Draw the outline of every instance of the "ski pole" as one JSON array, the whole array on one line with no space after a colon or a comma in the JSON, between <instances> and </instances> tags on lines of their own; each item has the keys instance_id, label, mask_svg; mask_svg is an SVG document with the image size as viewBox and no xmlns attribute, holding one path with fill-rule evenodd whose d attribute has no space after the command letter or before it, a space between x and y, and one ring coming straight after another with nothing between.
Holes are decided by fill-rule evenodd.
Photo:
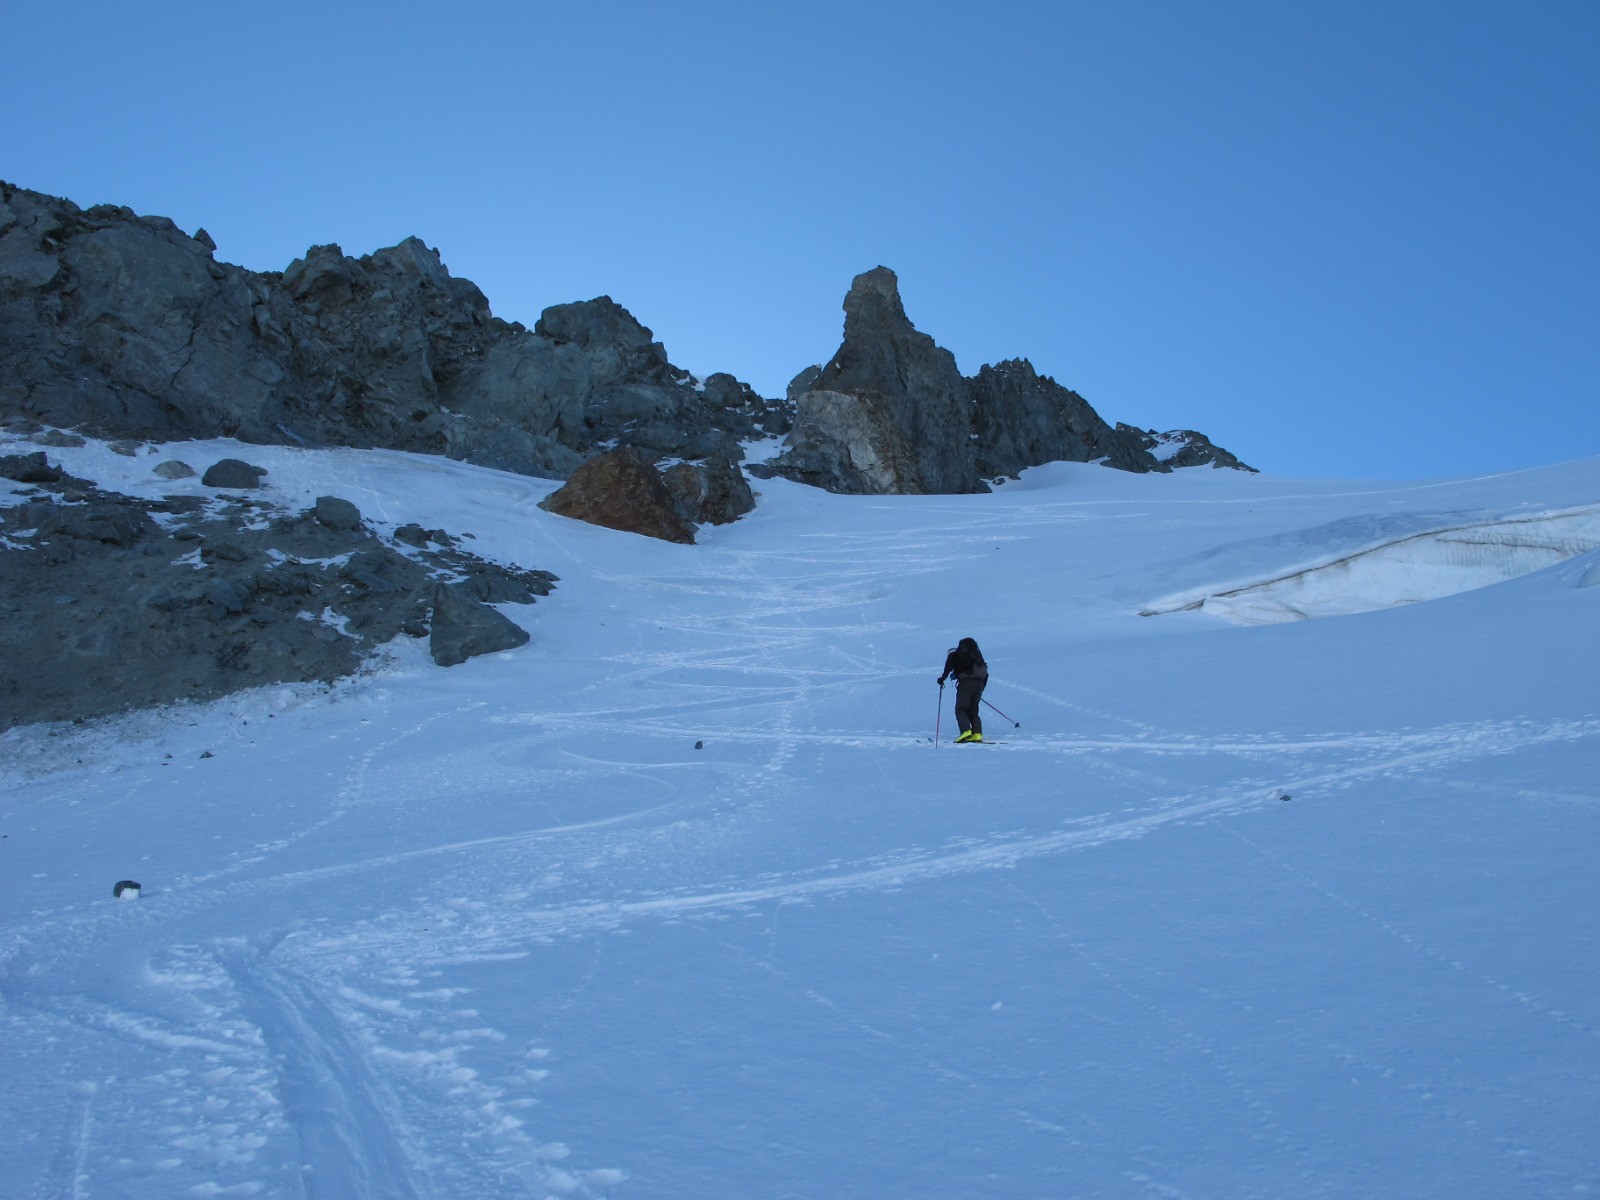
<instances>
[{"instance_id":1,"label":"ski pole","mask_svg":"<svg viewBox=\"0 0 1600 1200\"><path fill-rule=\"evenodd\" d=\"M942 702L944 685L940 682L938 701L936 708L936 730L934 740L936 747L939 743L939 738L942 719Z\"/></svg>"},{"instance_id":2,"label":"ski pole","mask_svg":"<svg viewBox=\"0 0 1600 1200\"><path fill-rule=\"evenodd\" d=\"M1012 724L1016 728L1020 728L1020 722L1015 721L996 707L990 702L985 699L983 703L987 704L992 709L1003 718Z\"/></svg>"}]
</instances>

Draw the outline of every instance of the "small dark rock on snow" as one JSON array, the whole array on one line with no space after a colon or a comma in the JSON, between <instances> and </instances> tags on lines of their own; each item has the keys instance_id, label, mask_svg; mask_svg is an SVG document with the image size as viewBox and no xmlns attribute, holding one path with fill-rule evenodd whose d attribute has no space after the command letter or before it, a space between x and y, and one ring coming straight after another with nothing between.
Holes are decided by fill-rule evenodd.
<instances>
[{"instance_id":1,"label":"small dark rock on snow","mask_svg":"<svg viewBox=\"0 0 1600 1200\"><path fill-rule=\"evenodd\" d=\"M204 473L201 481L205 486L221 489L253 489L261 486L261 477L268 473L265 469L234 458L226 458L217 462Z\"/></svg>"}]
</instances>

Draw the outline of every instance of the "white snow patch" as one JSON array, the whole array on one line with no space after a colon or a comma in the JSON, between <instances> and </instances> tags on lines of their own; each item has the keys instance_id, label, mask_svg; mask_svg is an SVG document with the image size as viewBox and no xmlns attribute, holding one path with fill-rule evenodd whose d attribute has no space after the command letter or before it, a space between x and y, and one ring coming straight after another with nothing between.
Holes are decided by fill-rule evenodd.
<instances>
[{"instance_id":1,"label":"white snow patch","mask_svg":"<svg viewBox=\"0 0 1600 1200\"><path fill-rule=\"evenodd\" d=\"M1172 433L1151 433L1155 443L1147 450L1157 461L1165 463L1176 457L1189 446L1189 439Z\"/></svg>"},{"instance_id":2,"label":"white snow patch","mask_svg":"<svg viewBox=\"0 0 1600 1200\"><path fill-rule=\"evenodd\" d=\"M742 443L743 458L746 463L765 464L778 457L785 450L786 440L783 436L772 436Z\"/></svg>"}]
</instances>

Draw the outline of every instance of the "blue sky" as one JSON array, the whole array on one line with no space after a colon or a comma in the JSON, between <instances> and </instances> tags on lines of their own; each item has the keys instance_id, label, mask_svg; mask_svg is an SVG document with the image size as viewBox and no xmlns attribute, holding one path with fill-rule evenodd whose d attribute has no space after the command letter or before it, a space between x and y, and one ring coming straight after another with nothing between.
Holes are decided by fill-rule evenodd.
<instances>
[{"instance_id":1,"label":"blue sky","mask_svg":"<svg viewBox=\"0 0 1600 1200\"><path fill-rule=\"evenodd\" d=\"M1086 396L1107 420L1202 430L1255 465L1279 474L1410 478L1510 469L1600 454L1600 4L1596 0L1286 3L811 3L802 7L715 3L130 5L64 2L9 11L0 178L84 204L114 202L211 232L224 260L276 271L318 242L361 255L416 234L486 292L497 315L530 324L547 305L608 293L653 329L674 362L697 372L730 371L769 396L838 347L842 298L854 274L882 263L896 269L911 320L954 353L964 371L1017 355Z\"/></svg>"}]
</instances>

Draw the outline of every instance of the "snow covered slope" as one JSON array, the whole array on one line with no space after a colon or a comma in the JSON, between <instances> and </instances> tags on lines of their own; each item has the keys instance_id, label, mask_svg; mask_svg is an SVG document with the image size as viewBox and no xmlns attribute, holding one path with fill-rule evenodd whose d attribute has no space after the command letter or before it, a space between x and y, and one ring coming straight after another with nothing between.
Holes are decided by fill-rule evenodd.
<instances>
[{"instance_id":1,"label":"snow covered slope","mask_svg":"<svg viewBox=\"0 0 1600 1200\"><path fill-rule=\"evenodd\" d=\"M1553 511L1522 513L1509 517L1419 513L1349 519L1283 538L1267 538L1270 550L1281 550L1286 540L1310 547L1326 560L1281 575L1212 593L1166 599L1146 611L1146 616L1194 607L1250 625L1369 611L1452 595L1524 575L1600 548L1600 504ZM1342 551L1338 547L1352 541L1358 548Z\"/></svg>"},{"instance_id":2,"label":"snow covered slope","mask_svg":"<svg viewBox=\"0 0 1600 1200\"><path fill-rule=\"evenodd\" d=\"M398 453L247 448L284 503L342 494L372 520L473 531L475 552L562 577L552 596L511 614L534 634L526 647L441 671L407 643L381 668L333 688L280 688L96 726L16 730L2 738L0 941L0 1195L386 1197L1488 1197L1577 1195L1600 1188L1600 687L1600 552L1590 549L1488 588L1332 619L1241 626L1193 603L1343 562L1415 534L1592 511L1600 502L1600 461L1456 482L1351 485L1194 470L1163 478L1056 464L987 496L855 498L768 480L756 513L686 548L569 522L534 507L553 484ZM935 679L949 645L974 635L991 663L990 747L955 747ZM137 465L93 445L58 453L68 470L129 490L147 487ZM239 446L168 447L196 467ZM111 898L124 877L144 885L135 902ZM1341 611L1325 575L1318 603Z\"/></svg>"}]
</instances>

